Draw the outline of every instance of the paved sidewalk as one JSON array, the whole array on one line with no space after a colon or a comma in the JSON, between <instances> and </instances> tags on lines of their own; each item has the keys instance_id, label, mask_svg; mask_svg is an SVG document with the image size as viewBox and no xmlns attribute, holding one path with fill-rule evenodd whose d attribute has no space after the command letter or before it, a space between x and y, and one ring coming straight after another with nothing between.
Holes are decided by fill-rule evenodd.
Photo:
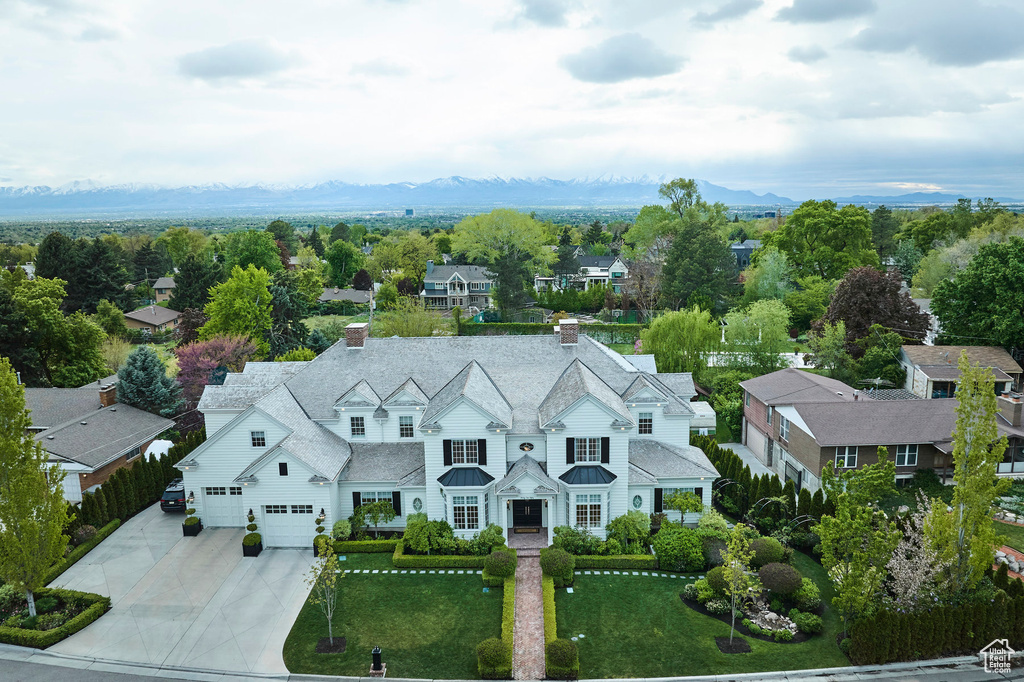
<instances>
[{"instance_id":1,"label":"paved sidewalk","mask_svg":"<svg viewBox=\"0 0 1024 682\"><path fill-rule=\"evenodd\" d=\"M545 676L545 652L543 602L539 556L520 556L516 573L515 614L513 658L513 680L543 680Z\"/></svg>"},{"instance_id":2,"label":"paved sidewalk","mask_svg":"<svg viewBox=\"0 0 1024 682\"><path fill-rule=\"evenodd\" d=\"M54 585L111 596L112 609L90 626L50 648L50 652L104 661L117 661L156 666L179 666L244 673L287 673L282 656L283 643L309 591L301 579L312 562L312 550L266 550L257 558L243 558L241 548L242 528L206 528L196 537L182 538L181 515L164 514L156 504L130 520L55 581Z\"/></svg>"}]
</instances>

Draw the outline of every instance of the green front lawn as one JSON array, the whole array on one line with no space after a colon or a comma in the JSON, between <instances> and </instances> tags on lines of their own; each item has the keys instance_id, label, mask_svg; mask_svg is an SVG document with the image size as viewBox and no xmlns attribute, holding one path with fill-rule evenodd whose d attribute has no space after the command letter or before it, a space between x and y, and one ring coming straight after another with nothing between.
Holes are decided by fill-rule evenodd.
<instances>
[{"instance_id":1,"label":"green front lawn","mask_svg":"<svg viewBox=\"0 0 1024 682\"><path fill-rule=\"evenodd\" d=\"M337 608L333 620L335 637L347 637L347 650L341 654L315 654L317 640L327 636L326 620L319 608L308 603L304 605L285 643L283 653L285 663L291 673L366 676L371 662L370 651L375 646L381 647L389 676L412 678L477 679L476 645L486 638L500 636L502 612L502 590L493 588L485 594L480 576L474 571L464 575L414 574L348 574L340 583ZM356 554L347 556L341 567L347 570L365 569L392 570L389 554Z\"/></svg>"},{"instance_id":2,"label":"green front lawn","mask_svg":"<svg viewBox=\"0 0 1024 682\"><path fill-rule=\"evenodd\" d=\"M823 616L825 631L806 642L798 644L779 644L746 638L752 649L752 653L729 655L720 653L713 639L717 636L729 637L730 625L698 613L683 604L679 596L684 581L658 577L607 575L577 575L573 595L558 589L556 596L558 635L563 638L583 635L578 642L582 678L660 677L717 674L733 674L781 670L847 666L850 662L837 648L835 638L841 627L838 616L829 608ZM797 552L792 563L805 575L813 579L821 589L823 601L829 603L834 593L822 567L807 556Z\"/></svg>"},{"instance_id":3,"label":"green front lawn","mask_svg":"<svg viewBox=\"0 0 1024 682\"><path fill-rule=\"evenodd\" d=\"M996 521L994 526L996 534L1006 537L1006 545L1007 545L1019 551L1024 551L1024 526L1005 523Z\"/></svg>"},{"instance_id":4,"label":"green front lawn","mask_svg":"<svg viewBox=\"0 0 1024 682\"><path fill-rule=\"evenodd\" d=\"M608 347L622 355L634 355L634 344L622 343L613 343L608 345L607 343Z\"/></svg>"}]
</instances>

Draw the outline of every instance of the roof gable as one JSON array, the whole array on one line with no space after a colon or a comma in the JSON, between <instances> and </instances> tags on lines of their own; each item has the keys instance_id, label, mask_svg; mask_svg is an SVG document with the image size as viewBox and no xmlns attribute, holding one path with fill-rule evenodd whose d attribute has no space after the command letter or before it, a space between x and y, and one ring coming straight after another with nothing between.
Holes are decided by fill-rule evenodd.
<instances>
[{"instance_id":1,"label":"roof gable","mask_svg":"<svg viewBox=\"0 0 1024 682\"><path fill-rule=\"evenodd\" d=\"M561 416L587 397L610 412L612 416L632 425L634 421L620 396L581 361L577 358L566 368L542 402L539 408L540 426L544 428L553 423L560 421Z\"/></svg>"},{"instance_id":2,"label":"roof gable","mask_svg":"<svg viewBox=\"0 0 1024 682\"><path fill-rule=\"evenodd\" d=\"M341 396L335 403L335 407L376 407L380 405L381 401L379 397L365 379L360 381Z\"/></svg>"},{"instance_id":3,"label":"roof gable","mask_svg":"<svg viewBox=\"0 0 1024 682\"><path fill-rule=\"evenodd\" d=\"M505 477L500 480L495 486L495 493L500 494L517 494L521 493L534 494L553 494L558 492L558 484L548 476L539 462L528 455L524 455L512 465Z\"/></svg>"},{"instance_id":4,"label":"roof gable","mask_svg":"<svg viewBox=\"0 0 1024 682\"><path fill-rule=\"evenodd\" d=\"M254 414L258 414L269 419L282 429L285 433L289 433L291 429L274 417L253 404L235 416L197 447L177 464L174 466L180 469L186 466L191 466L199 464L196 460L215 444L228 435L234 432L238 425ZM278 445L284 438L269 446L268 451Z\"/></svg>"},{"instance_id":5,"label":"roof gable","mask_svg":"<svg viewBox=\"0 0 1024 682\"><path fill-rule=\"evenodd\" d=\"M668 401L668 395L659 388L655 387L651 381L647 379L644 375L639 375L622 396L625 402L638 403L662 403Z\"/></svg>"},{"instance_id":6,"label":"roof gable","mask_svg":"<svg viewBox=\"0 0 1024 682\"><path fill-rule=\"evenodd\" d=\"M421 422L424 425L434 423L462 399L470 402L504 428L510 428L512 421L512 409L511 405L478 362L474 360L468 364L436 394L430 400Z\"/></svg>"},{"instance_id":7,"label":"roof gable","mask_svg":"<svg viewBox=\"0 0 1024 682\"><path fill-rule=\"evenodd\" d=\"M383 402L383 406L401 406L406 405L413 406L417 405L422 406L428 403L429 399L412 378L410 378L389 395Z\"/></svg>"}]
</instances>

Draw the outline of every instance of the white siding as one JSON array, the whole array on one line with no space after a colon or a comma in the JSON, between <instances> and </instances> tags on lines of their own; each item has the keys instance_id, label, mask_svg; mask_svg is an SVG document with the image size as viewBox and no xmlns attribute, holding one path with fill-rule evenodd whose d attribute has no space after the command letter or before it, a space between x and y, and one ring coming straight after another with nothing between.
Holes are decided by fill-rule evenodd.
<instances>
[{"instance_id":1,"label":"white siding","mask_svg":"<svg viewBox=\"0 0 1024 682\"><path fill-rule=\"evenodd\" d=\"M506 461L509 466L523 456L527 454L537 461L542 463L547 461L547 442L544 434L536 434L534 435L510 435L506 440ZM521 443L529 443L533 445L533 450L527 453L520 449Z\"/></svg>"},{"instance_id":2,"label":"white siding","mask_svg":"<svg viewBox=\"0 0 1024 682\"><path fill-rule=\"evenodd\" d=\"M206 432L209 439L219 430L244 410L207 410L204 414Z\"/></svg>"},{"instance_id":3,"label":"white siding","mask_svg":"<svg viewBox=\"0 0 1024 682\"><path fill-rule=\"evenodd\" d=\"M702 502L706 509L711 505L712 492L711 487L714 482L714 477L706 477L702 479L696 477L692 478L683 478L659 479L659 485L667 494L673 489L702 488ZM698 513L686 513L683 522L692 524L697 522L702 514ZM663 509L670 520L680 521L681 513L675 510Z\"/></svg>"},{"instance_id":4,"label":"white siding","mask_svg":"<svg viewBox=\"0 0 1024 682\"><path fill-rule=\"evenodd\" d=\"M382 491L393 492L397 491L401 493L401 515L396 517L391 523L381 523L380 529L403 529L406 525L406 514L411 513L411 500L405 500L406 494L397 488L396 482L361 482L343 481L336 486L337 506L337 512L338 518L348 518L354 513L353 492L375 492Z\"/></svg>"},{"instance_id":5,"label":"white siding","mask_svg":"<svg viewBox=\"0 0 1024 682\"><path fill-rule=\"evenodd\" d=\"M312 548L312 538L315 534L315 525L313 520L323 508L326 515L324 525L329 533L336 517L331 501L331 490L333 486L329 483L320 484L308 482L313 472L288 453L280 451L268 460L254 473L260 481L243 486L243 497L245 510L252 508L261 527L265 527L266 517L262 509L266 505L313 505L313 514L309 521L307 535L297 538L295 543L287 546L308 547ZM288 476L280 476L278 464L284 462L288 463Z\"/></svg>"}]
</instances>

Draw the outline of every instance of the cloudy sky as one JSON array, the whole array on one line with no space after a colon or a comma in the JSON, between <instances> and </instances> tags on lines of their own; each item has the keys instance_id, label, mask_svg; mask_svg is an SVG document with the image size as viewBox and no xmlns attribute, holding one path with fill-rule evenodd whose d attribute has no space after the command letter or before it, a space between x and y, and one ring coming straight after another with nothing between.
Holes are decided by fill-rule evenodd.
<instances>
[{"instance_id":1,"label":"cloudy sky","mask_svg":"<svg viewBox=\"0 0 1024 682\"><path fill-rule=\"evenodd\" d=\"M1008 195L1024 195L1024 7L1019 0L307 0L298 1L0 0L0 185L57 185L78 180L169 184L423 181L448 175L558 178L643 175L697 177L734 188L776 192L797 198L840 192L898 193L934 189Z\"/></svg>"}]
</instances>

